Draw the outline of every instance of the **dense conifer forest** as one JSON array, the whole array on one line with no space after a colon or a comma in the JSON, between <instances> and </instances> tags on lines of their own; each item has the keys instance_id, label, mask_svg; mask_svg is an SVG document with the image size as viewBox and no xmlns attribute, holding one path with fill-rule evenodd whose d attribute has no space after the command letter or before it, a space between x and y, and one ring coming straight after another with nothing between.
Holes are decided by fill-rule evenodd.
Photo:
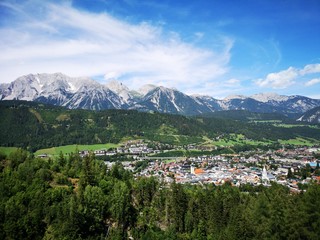
<instances>
[{"instance_id":1,"label":"dense conifer forest","mask_svg":"<svg viewBox=\"0 0 320 240\"><path fill-rule=\"evenodd\" d=\"M131 173L123 168L121 164L116 163L109 170L104 163L98 160L92 155L82 158L77 154L71 154L67 157L61 156L56 159L45 160L36 158L27 151L20 149L8 156L1 154L0 177L0 239L129 239L198 239L319 239L320 233L320 185L310 184L307 191L296 194L291 194L288 188L275 184L268 188L261 186L255 188L247 185L237 188L227 184L221 186L207 185L198 185L164 184L160 179L142 177L135 179Z\"/></svg>"},{"instance_id":2,"label":"dense conifer forest","mask_svg":"<svg viewBox=\"0 0 320 240\"><path fill-rule=\"evenodd\" d=\"M101 111L79 110L71 110L63 108L31 102L15 101L0 101L0 146L11 147L21 147L33 151L43 148L73 144L119 143L123 138L141 138L171 144L181 145L202 142L204 136L212 139L222 134L241 134L250 139L261 141L276 141L279 139L290 139L298 137L320 139L320 131L319 127L311 127L307 125L293 125L289 128L285 127L277 127L267 121L258 123L254 121L249 122L247 118L260 120L267 119L279 119L279 115L257 114L245 112L232 112L227 115L231 118L222 117L227 113L217 113L214 117L208 116L188 117L179 115L175 115L155 113L148 113L129 110L109 110ZM234 115L238 115L240 119L234 119Z\"/></svg>"}]
</instances>

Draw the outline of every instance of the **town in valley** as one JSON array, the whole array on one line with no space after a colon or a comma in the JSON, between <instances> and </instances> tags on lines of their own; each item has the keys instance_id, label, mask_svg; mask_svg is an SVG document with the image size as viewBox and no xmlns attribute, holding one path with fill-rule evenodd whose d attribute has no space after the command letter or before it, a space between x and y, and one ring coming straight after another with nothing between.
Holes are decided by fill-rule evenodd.
<instances>
[{"instance_id":1,"label":"town in valley","mask_svg":"<svg viewBox=\"0 0 320 240\"><path fill-rule=\"evenodd\" d=\"M79 152L81 157L85 157L93 153L97 159L103 159L109 170L114 163L120 160L125 169L132 171L137 179L142 176L149 177L153 176L165 183L170 183L174 182L182 184L198 184L203 185L208 184L221 185L228 183L237 187L242 187L247 185L256 186L271 186L272 182L284 185L290 188L291 192L300 192L308 183L315 182L320 183L320 170L319 166L320 146L305 147L307 146L283 147L279 149L265 150L258 149L233 153L227 153L207 155L189 156L173 156L168 153L181 150L200 152L203 148L192 144L182 147L167 144L155 143L144 140L130 140L116 148L91 151L84 150ZM49 157L45 153L38 157ZM167 153L167 157L161 156L161 153Z\"/></svg>"}]
</instances>

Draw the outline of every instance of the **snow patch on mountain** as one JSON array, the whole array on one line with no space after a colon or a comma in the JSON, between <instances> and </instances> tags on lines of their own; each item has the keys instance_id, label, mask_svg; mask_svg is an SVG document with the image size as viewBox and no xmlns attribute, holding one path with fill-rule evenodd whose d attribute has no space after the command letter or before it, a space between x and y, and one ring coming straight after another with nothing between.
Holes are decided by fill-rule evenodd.
<instances>
[{"instance_id":1,"label":"snow patch on mountain","mask_svg":"<svg viewBox=\"0 0 320 240\"><path fill-rule=\"evenodd\" d=\"M222 100L224 100L227 101L235 99L244 99L249 98L243 95L231 95L229 96L228 96Z\"/></svg>"},{"instance_id":2,"label":"snow patch on mountain","mask_svg":"<svg viewBox=\"0 0 320 240\"><path fill-rule=\"evenodd\" d=\"M122 83L118 81L114 80L110 80L112 81L107 82L106 86L111 90L117 94L121 97L122 97L125 102L128 103L133 97L130 92L129 88Z\"/></svg>"},{"instance_id":3,"label":"snow patch on mountain","mask_svg":"<svg viewBox=\"0 0 320 240\"><path fill-rule=\"evenodd\" d=\"M249 97L258 101L266 103L270 101L280 102L285 101L286 101L290 98L287 96L281 95L274 93L258 93L260 94L256 94Z\"/></svg>"}]
</instances>

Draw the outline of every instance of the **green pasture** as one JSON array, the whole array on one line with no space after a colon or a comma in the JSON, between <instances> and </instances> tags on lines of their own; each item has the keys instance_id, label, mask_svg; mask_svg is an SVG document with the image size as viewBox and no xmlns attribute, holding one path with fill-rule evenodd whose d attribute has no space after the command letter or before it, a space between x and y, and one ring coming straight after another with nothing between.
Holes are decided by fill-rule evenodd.
<instances>
[{"instance_id":1,"label":"green pasture","mask_svg":"<svg viewBox=\"0 0 320 240\"><path fill-rule=\"evenodd\" d=\"M82 151L86 150L91 151L103 149L115 148L118 147L118 144L115 144L109 143L108 144L104 144L84 145L70 145L54 147L45 149L41 149L37 151L36 151L35 155L47 154L49 155L56 156L60 154L61 151L63 154L67 154L73 152L74 152L77 150Z\"/></svg>"},{"instance_id":2,"label":"green pasture","mask_svg":"<svg viewBox=\"0 0 320 240\"><path fill-rule=\"evenodd\" d=\"M1 152L8 156L10 154L18 149L17 147L0 147L0 152Z\"/></svg>"},{"instance_id":3,"label":"green pasture","mask_svg":"<svg viewBox=\"0 0 320 240\"><path fill-rule=\"evenodd\" d=\"M283 123L279 124L273 124L273 126L283 128L287 128L302 127L309 127L308 125L298 124L288 124Z\"/></svg>"},{"instance_id":4,"label":"green pasture","mask_svg":"<svg viewBox=\"0 0 320 240\"><path fill-rule=\"evenodd\" d=\"M282 123L282 120L252 120L249 122L258 123L274 123L274 124L278 123Z\"/></svg>"},{"instance_id":5,"label":"green pasture","mask_svg":"<svg viewBox=\"0 0 320 240\"><path fill-rule=\"evenodd\" d=\"M261 141L251 140L244 137L246 136L239 134L231 134L221 138L218 140L212 140L206 137L203 138L205 142L204 146L213 146L228 147L236 145L257 145L261 144L262 145L266 145L272 143L271 141Z\"/></svg>"},{"instance_id":6,"label":"green pasture","mask_svg":"<svg viewBox=\"0 0 320 240\"><path fill-rule=\"evenodd\" d=\"M319 144L319 141L314 139L297 138L293 139L285 140L278 140L279 143L284 145L288 144L286 145L290 145L307 146L312 146L316 144Z\"/></svg>"},{"instance_id":7,"label":"green pasture","mask_svg":"<svg viewBox=\"0 0 320 240\"><path fill-rule=\"evenodd\" d=\"M203 140L202 137L192 136L183 135L169 134L157 134L147 135L146 133L146 139L153 141L165 143L170 144L180 145L197 144L198 144L204 141Z\"/></svg>"},{"instance_id":8,"label":"green pasture","mask_svg":"<svg viewBox=\"0 0 320 240\"><path fill-rule=\"evenodd\" d=\"M307 127L316 129L320 129L319 126L319 125L302 124L292 124L280 123L277 123L273 124L273 126L283 128L287 128L302 127Z\"/></svg>"},{"instance_id":9,"label":"green pasture","mask_svg":"<svg viewBox=\"0 0 320 240\"><path fill-rule=\"evenodd\" d=\"M166 164L177 161L174 159L167 159L169 160L164 160L164 163Z\"/></svg>"}]
</instances>

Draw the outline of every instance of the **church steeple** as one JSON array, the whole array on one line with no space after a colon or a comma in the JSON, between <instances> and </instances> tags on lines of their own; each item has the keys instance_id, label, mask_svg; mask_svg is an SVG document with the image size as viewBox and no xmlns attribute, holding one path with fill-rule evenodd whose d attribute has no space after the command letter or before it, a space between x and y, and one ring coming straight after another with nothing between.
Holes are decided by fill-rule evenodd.
<instances>
[{"instance_id":1,"label":"church steeple","mask_svg":"<svg viewBox=\"0 0 320 240\"><path fill-rule=\"evenodd\" d=\"M265 165L264 165L262 173L262 182L265 183L269 183L269 180L267 172Z\"/></svg>"}]
</instances>

